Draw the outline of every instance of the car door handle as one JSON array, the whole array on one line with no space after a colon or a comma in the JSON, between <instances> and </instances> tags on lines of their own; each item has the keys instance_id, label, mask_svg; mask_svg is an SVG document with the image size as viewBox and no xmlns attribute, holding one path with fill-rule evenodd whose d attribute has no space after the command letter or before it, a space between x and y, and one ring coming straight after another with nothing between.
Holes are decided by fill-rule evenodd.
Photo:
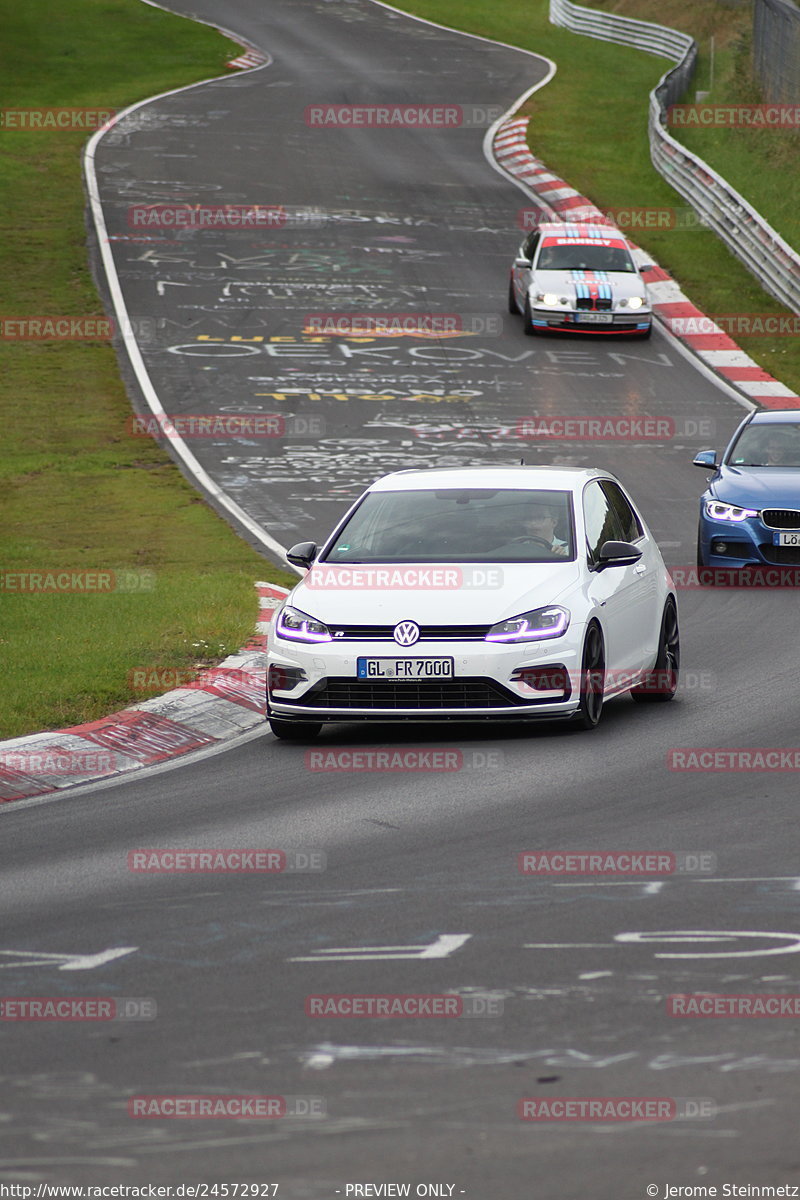
<instances>
[{"instance_id":1,"label":"car door handle","mask_svg":"<svg viewBox=\"0 0 800 1200\"><path fill-rule=\"evenodd\" d=\"M646 572L647 568L646 564L638 563L634 568L634 572L638 575L642 575Z\"/></svg>"}]
</instances>

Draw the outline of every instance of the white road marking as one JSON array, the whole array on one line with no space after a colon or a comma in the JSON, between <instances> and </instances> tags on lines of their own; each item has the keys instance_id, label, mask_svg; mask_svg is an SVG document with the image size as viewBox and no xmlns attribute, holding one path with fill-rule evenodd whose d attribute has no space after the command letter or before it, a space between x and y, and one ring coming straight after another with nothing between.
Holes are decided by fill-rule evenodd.
<instances>
[{"instance_id":1,"label":"white road marking","mask_svg":"<svg viewBox=\"0 0 800 1200\"><path fill-rule=\"evenodd\" d=\"M524 944L522 948L540 949L563 949L567 948L571 949L576 948L586 949L603 948L614 948L616 944L612 943L538 943Z\"/></svg>"},{"instance_id":2,"label":"white road marking","mask_svg":"<svg viewBox=\"0 0 800 1200\"><path fill-rule=\"evenodd\" d=\"M645 944L652 942L702 943L717 942L730 942L742 938L777 939L790 943L767 949L729 951L709 951L681 953L655 953L656 958L733 958L765 956L800 952L800 934L764 931L648 931L644 932L624 933L615 935L615 942Z\"/></svg>"},{"instance_id":3,"label":"white road marking","mask_svg":"<svg viewBox=\"0 0 800 1200\"><path fill-rule=\"evenodd\" d=\"M635 944L640 945L670 943L688 943L697 945L707 943L734 942L742 938L750 938L779 940L785 944L763 949L708 951L704 950L687 952L654 953L654 957L675 959L759 957L800 952L800 933L790 933L766 931L685 931L659 931L625 932L615 935L613 943L527 943L522 946L527 949L596 949Z\"/></svg>"},{"instance_id":4,"label":"white road marking","mask_svg":"<svg viewBox=\"0 0 800 1200\"><path fill-rule=\"evenodd\" d=\"M668 883L679 877L691 883L705 884L748 883L773 882L789 882L792 886L792 890L800 890L800 876L738 877L696 877L682 874L673 876L660 882ZM572 888L606 886L635 886L643 881L634 879L616 880L598 878L593 880L583 881L554 882L553 887Z\"/></svg>"},{"instance_id":5,"label":"white road marking","mask_svg":"<svg viewBox=\"0 0 800 1200\"><path fill-rule=\"evenodd\" d=\"M349 961L378 961L390 959L429 959L446 957L462 946L473 935L439 935L435 941L429 945L416 945L331 948L321 949L308 956L291 957L288 961L298 962Z\"/></svg>"},{"instance_id":6,"label":"white road marking","mask_svg":"<svg viewBox=\"0 0 800 1200\"><path fill-rule=\"evenodd\" d=\"M89 970L121 957L137 952L138 947L122 947L105 951L94 955L76 956L59 968L61 970Z\"/></svg>"},{"instance_id":7,"label":"white road marking","mask_svg":"<svg viewBox=\"0 0 800 1200\"><path fill-rule=\"evenodd\" d=\"M89 970L115 959L135 952L139 947L122 947L104 951L93 955L69 955L27 951L0 951L0 956L17 959L23 961L1 962L0 969L10 969L39 966L56 966L60 970Z\"/></svg>"},{"instance_id":8,"label":"white road marking","mask_svg":"<svg viewBox=\"0 0 800 1200\"><path fill-rule=\"evenodd\" d=\"M612 880L599 878L590 881L572 882L555 882L554 887L575 888L586 887L607 886L611 887L618 886L638 886L648 888L652 886L651 883L638 879ZM659 881L658 886L663 886L663 881Z\"/></svg>"}]
</instances>

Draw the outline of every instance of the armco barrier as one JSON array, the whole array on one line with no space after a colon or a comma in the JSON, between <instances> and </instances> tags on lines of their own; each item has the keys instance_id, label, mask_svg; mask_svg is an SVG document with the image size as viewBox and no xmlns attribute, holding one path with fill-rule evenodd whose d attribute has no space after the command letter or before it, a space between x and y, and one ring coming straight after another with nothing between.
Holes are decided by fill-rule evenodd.
<instances>
[{"instance_id":1,"label":"armco barrier","mask_svg":"<svg viewBox=\"0 0 800 1200\"><path fill-rule=\"evenodd\" d=\"M690 36L664 26L589 9L566 0L550 0L550 22L576 33L637 48L673 60L677 65L664 74L650 95L649 124L651 158L655 167L672 187L689 202L705 223L717 234L771 295L796 313L800 313L800 256L755 210L748 202L703 160L680 145L666 130L667 108L678 100L692 79L698 48Z\"/></svg>"}]
</instances>

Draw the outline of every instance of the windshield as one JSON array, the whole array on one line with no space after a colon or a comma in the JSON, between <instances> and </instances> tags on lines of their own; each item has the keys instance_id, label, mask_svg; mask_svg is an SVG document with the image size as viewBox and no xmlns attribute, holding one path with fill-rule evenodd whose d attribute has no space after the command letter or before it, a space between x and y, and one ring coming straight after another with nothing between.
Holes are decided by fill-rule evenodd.
<instances>
[{"instance_id":1,"label":"windshield","mask_svg":"<svg viewBox=\"0 0 800 1200\"><path fill-rule=\"evenodd\" d=\"M735 443L727 459L728 465L741 466L763 466L800 467L800 423L785 423L753 424L746 426Z\"/></svg>"},{"instance_id":2,"label":"windshield","mask_svg":"<svg viewBox=\"0 0 800 1200\"><path fill-rule=\"evenodd\" d=\"M561 491L451 489L368 493L320 561L335 563L547 562L574 558L571 493Z\"/></svg>"},{"instance_id":3,"label":"windshield","mask_svg":"<svg viewBox=\"0 0 800 1200\"><path fill-rule=\"evenodd\" d=\"M593 270L615 272L635 272L635 267L629 253L626 248L582 243L575 244L549 245L545 243L540 250L537 266L537 270Z\"/></svg>"}]
</instances>

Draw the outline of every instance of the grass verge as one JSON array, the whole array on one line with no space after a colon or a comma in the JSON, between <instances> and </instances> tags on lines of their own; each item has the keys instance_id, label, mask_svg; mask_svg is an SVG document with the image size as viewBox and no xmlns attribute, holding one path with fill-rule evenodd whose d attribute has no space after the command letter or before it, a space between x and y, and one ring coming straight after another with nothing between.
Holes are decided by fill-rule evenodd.
<instances>
[{"instance_id":1,"label":"grass verge","mask_svg":"<svg viewBox=\"0 0 800 1200\"><path fill-rule=\"evenodd\" d=\"M134 689L130 674L137 667L193 668L207 665L243 645L252 633L258 607L253 582L260 577L289 584L295 577L274 568L240 539L196 494L158 444L125 433L130 409L111 344L98 342L0 342L3 364L0 399L3 451L0 461L0 647L4 669L0 738L88 721L156 693ZM59 107L118 109L147 96L224 73L226 61L241 50L213 30L131 0L37 0L0 0L0 108L14 111ZM87 263L80 156L87 133L9 128L0 128L0 317L104 315ZM30 594L13 590L16 573L66 571L130 571L153 589L92 594Z\"/></svg>"},{"instance_id":2,"label":"grass verge","mask_svg":"<svg viewBox=\"0 0 800 1200\"><path fill-rule=\"evenodd\" d=\"M527 137L533 153L603 210L626 208L686 208L686 203L651 166L647 130L648 96L668 65L662 58L571 33L549 24L547 0L505 0L501 7L484 0L392 0L398 7L446 26L485 36L545 55L557 63L555 79L529 99L520 111L531 116ZM769 296L712 232L701 230L655 229L638 231L632 236L676 278L695 304L709 316L724 314L787 314L787 310ZM738 130L712 130L711 135L726 134L728 159L717 158L706 143L707 132L696 133L697 145L680 138L731 181L795 245L788 232L797 225L796 188L787 186L788 163L797 168L783 133L748 133L751 142L759 141L759 153L786 156L786 171L747 159L747 142ZM696 9L691 0L611 0L607 8L692 32L707 44L711 32L716 31L716 80L736 79L741 68L742 32L733 21L731 5L712 0ZM800 394L800 337L736 336L736 340L758 364ZM705 59L696 86L707 87Z\"/></svg>"}]
</instances>

